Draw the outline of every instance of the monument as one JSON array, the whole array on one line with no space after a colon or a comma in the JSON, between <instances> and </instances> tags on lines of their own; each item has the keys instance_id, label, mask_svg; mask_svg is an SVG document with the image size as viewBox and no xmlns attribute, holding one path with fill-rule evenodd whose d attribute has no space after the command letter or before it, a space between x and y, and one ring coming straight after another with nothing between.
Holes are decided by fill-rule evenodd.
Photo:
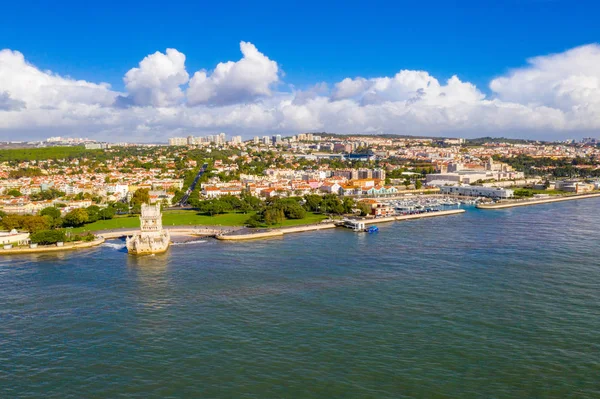
<instances>
[{"instance_id":1,"label":"monument","mask_svg":"<svg viewBox=\"0 0 600 399\"><path fill-rule=\"evenodd\" d=\"M140 231L131 237L127 237L126 242L126 246L129 253L137 255L152 254L165 252L168 248L170 243L170 233L162 228L162 217L160 204L150 205L142 204L140 219Z\"/></svg>"}]
</instances>

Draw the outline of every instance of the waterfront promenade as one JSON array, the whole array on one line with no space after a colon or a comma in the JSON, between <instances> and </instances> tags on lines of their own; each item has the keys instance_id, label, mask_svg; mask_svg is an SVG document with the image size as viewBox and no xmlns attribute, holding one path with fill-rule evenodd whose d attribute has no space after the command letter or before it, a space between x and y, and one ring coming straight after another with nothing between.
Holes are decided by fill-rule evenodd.
<instances>
[{"instance_id":1,"label":"waterfront promenade","mask_svg":"<svg viewBox=\"0 0 600 399\"><path fill-rule=\"evenodd\" d=\"M338 226L333 222L279 228L265 229L255 229L239 227L195 226L191 228L182 227L178 228L168 228L173 241L185 241L186 238L199 236L216 238L225 241L239 241L281 237L288 234L322 230L335 228ZM107 231L96 231L97 236L95 240L88 242L67 243L62 246L40 246L36 248L24 247L19 247L8 249L0 249L0 255L12 255L63 251L90 248L101 244L108 240L121 238L132 235L138 230L126 229L118 229ZM465 213L464 209L457 209L434 212L428 212L379 218L368 218L361 220L366 224L382 223L455 215Z\"/></svg>"},{"instance_id":2,"label":"waterfront promenade","mask_svg":"<svg viewBox=\"0 0 600 399\"><path fill-rule=\"evenodd\" d=\"M537 199L517 200L509 200L496 203L481 204L477 204L476 207L480 209L487 209L492 210L499 209L503 209L515 207L535 205L557 202L577 200L600 197L600 193L595 193L591 194L585 194L575 195L556 197Z\"/></svg>"},{"instance_id":3,"label":"waterfront promenade","mask_svg":"<svg viewBox=\"0 0 600 399\"><path fill-rule=\"evenodd\" d=\"M28 254L39 253L56 252L90 248L104 243L106 239L103 237L97 237L92 241L83 241L79 242L67 243L61 246L51 245L37 246L39 247L32 248L28 246L20 247L14 247L10 249L0 249L0 256L5 255L13 255Z\"/></svg>"},{"instance_id":4,"label":"waterfront promenade","mask_svg":"<svg viewBox=\"0 0 600 399\"><path fill-rule=\"evenodd\" d=\"M322 230L338 227L334 222L283 228L267 230L256 230L244 229L228 234L217 235L216 238L220 240L231 241L237 241L280 237L287 234ZM428 218L433 217L447 216L460 214L466 211L462 209L433 212L428 212L417 214L395 216L380 218L374 218L361 220L366 224L384 223L389 222Z\"/></svg>"}]
</instances>

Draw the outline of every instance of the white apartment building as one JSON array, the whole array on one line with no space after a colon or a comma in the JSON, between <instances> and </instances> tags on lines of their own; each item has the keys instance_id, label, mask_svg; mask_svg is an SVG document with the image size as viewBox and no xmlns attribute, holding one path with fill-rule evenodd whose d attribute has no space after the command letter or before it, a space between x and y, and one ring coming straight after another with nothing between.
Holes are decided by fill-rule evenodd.
<instances>
[{"instance_id":1,"label":"white apartment building","mask_svg":"<svg viewBox=\"0 0 600 399\"><path fill-rule=\"evenodd\" d=\"M514 197L514 191L510 189L494 187L474 186L465 185L467 186L444 186L440 187L440 191L442 194L457 195L477 197L500 198L502 199Z\"/></svg>"}]
</instances>

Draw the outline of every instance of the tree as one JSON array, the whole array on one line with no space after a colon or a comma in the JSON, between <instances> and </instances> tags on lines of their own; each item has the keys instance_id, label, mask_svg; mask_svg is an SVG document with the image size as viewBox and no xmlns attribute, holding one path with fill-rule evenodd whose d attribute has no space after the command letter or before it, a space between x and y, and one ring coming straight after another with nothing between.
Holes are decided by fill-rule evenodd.
<instances>
[{"instance_id":1,"label":"tree","mask_svg":"<svg viewBox=\"0 0 600 399\"><path fill-rule=\"evenodd\" d=\"M246 220L246 224L248 227L255 228L259 227L262 225L262 221L259 215L257 213Z\"/></svg>"},{"instance_id":2,"label":"tree","mask_svg":"<svg viewBox=\"0 0 600 399\"><path fill-rule=\"evenodd\" d=\"M143 189L139 189L135 191L132 197L131 202L132 205L137 205L146 204L150 202L149 189L145 188Z\"/></svg>"},{"instance_id":3,"label":"tree","mask_svg":"<svg viewBox=\"0 0 600 399\"><path fill-rule=\"evenodd\" d=\"M366 216L370 214L372 209L370 205L364 202L359 202L357 205L357 207L360 211L360 216Z\"/></svg>"},{"instance_id":4,"label":"tree","mask_svg":"<svg viewBox=\"0 0 600 399\"><path fill-rule=\"evenodd\" d=\"M27 216L23 217L22 222L22 228L30 233L34 233L38 231L45 230L49 230L51 222L51 218L47 216L35 216Z\"/></svg>"},{"instance_id":5,"label":"tree","mask_svg":"<svg viewBox=\"0 0 600 399\"><path fill-rule=\"evenodd\" d=\"M99 215L100 209L97 205L92 205L88 207L87 206L86 210L88 214L88 223L92 223L100 219Z\"/></svg>"},{"instance_id":6,"label":"tree","mask_svg":"<svg viewBox=\"0 0 600 399\"><path fill-rule=\"evenodd\" d=\"M174 195L171 201L172 204L176 204L179 203L185 194L185 192L180 190L176 190L174 193Z\"/></svg>"},{"instance_id":7,"label":"tree","mask_svg":"<svg viewBox=\"0 0 600 399\"><path fill-rule=\"evenodd\" d=\"M66 195L66 193L53 188L49 188L51 189L44 190L37 193L33 194L30 196L32 200L50 200L62 197Z\"/></svg>"},{"instance_id":8,"label":"tree","mask_svg":"<svg viewBox=\"0 0 600 399\"><path fill-rule=\"evenodd\" d=\"M422 188L422 181L418 179L416 179L415 182L415 189L417 189L417 190Z\"/></svg>"},{"instance_id":9,"label":"tree","mask_svg":"<svg viewBox=\"0 0 600 399\"><path fill-rule=\"evenodd\" d=\"M116 202L109 205L110 208L114 209L115 213L121 214L125 214L129 212L129 207L127 203L121 202Z\"/></svg>"},{"instance_id":10,"label":"tree","mask_svg":"<svg viewBox=\"0 0 600 399\"><path fill-rule=\"evenodd\" d=\"M213 216L216 214L221 214L226 212L231 209L229 203L222 201L218 199L210 199L212 200L200 201L199 206L200 213L209 214L207 215Z\"/></svg>"},{"instance_id":11,"label":"tree","mask_svg":"<svg viewBox=\"0 0 600 399\"><path fill-rule=\"evenodd\" d=\"M14 197L19 197L23 195L18 189L12 189L8 191L7 191L6 195Z\"/></svg>"},{"instance_id":12,"label":"tree","mask_svg":"<svg viewBox=\"0 0 600 399\"><path fill-rule=\"evenodd\" d=\"M88 222L89 218L88 214L86 210L82 208L74 209L66 214L64 220L64 224L67 226L76 227L81 226L87 222Z\"/></svg>"},{"instance_id":13,"label":"tree","mask_svg":"<svg viewBox=\"0 0 600 399\"><path fill-rule=\"evenodd\" d=\"M8 230L18 229L22 228L23 218L24 217L20 215L8 214L9 215L5 215L2 219L2 224L5 229Z\"/></svg>"},{"instance_id":14,"label":"tree","mask_svg":"<svg viewBox=\"0 0 600 399\"><path fill-rule=\"evenodd\" d=\"M266 224L271 225L278 224L282 223L285 219L285 215L283 209L281 209L277 207L268 207L264 212L264 220Z\"/></svg>"},{"instance_id":15,"label":"tree","mask_svg":"<svg viewBox=\"0 0 600 399\"><path fill-rule=\"evenodd\" d=\"M322 197L316 194L308 194L304 196L305 203L305 207L308 211L315 212L319 211L320 206L322 202Z\"/></svg>"},{"instance_id":16,"label":"tree","mask_svg":"<svg viewBox=\"0 0 600 399\"><path fill-rule=\"evenodd\" d=\"M261 208L262 204L262 201L258 198L248 194L244 194L241 198L244 203L248 206L250 210L254 210L257 211Z\"/></svg>"},{"instance_id":17,"label":"tree","mask_svg":"<svg viewBox=\"0 0 600 399\"><path fill-rule=\"evenodd\" d=\"M104 220L106 220L113 219L113 218L115 214L115 208L108 206L110 207L102 208L98 213L99 219Z\"/></svg>"},{"instance_id":18,"label":"tree","mask_svg":"<svg viewBox=\"0 0 600 399\"><path fill-rule=\"evenodd\" d=\"M41 216L48 216L52 218L53 219L60 219L61 215L61 213L59 209L55 207L51 206L53 207L47 207L43 209L40 213Z\"/></svg>"},{"instance_id":19,"label":"tree","mask_svg":"<svg viewBox=\"0 0 600 399\"><path fill-rule=\"evenodd\" d=\"M355 206L355 200L349 197L345 197L342 202L343 208L343 212L346 214L352 213L353 210Z\"/></svg>"},{"instance_id":20,"label":"tree","mask_svg":"<svg viewBox=\"0 0 600 399\"><path fill-rule=\"evenodd\" d=\"M284 214L287 218L292 219L302 219L306 216L306 212L304 208L300 205L298 203L294 203L292 204L286 204L285 208L284 209Z\"/></svg>"},{"instance_id":21,"label":"tree","mask_svg":"<svg viewBox=\"0 0 600 399\"><path fill-rule=\"evenodd\" d=\"M30 242L44 245L48 245L66 241L66 236L64 231L58 230L43 230L35 233L30 236Z\"/></svg>"},{"instance_id":22,"label":"tree","mask_svg":"<svg viewBox=\"0 0 600 399\"><path fill-rule=\"evenodd\" d=\"M323 197L321 206L321 210L325 213L341 214L345 211L342 203L338 196L334 194L328 194Z\"/></svg>"}]
</instances>

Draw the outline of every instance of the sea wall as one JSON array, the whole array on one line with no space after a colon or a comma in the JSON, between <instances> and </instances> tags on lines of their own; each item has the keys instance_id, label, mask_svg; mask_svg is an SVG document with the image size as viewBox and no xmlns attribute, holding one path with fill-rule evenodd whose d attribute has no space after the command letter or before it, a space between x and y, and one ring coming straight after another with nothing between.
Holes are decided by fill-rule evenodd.
<instances>
[{"instance_id":1,"label":"sea wall","mask_svg":"<svg viewBox=\"0 0 600 399\"><path fill-rule=\"evenodd\" d=\"M240 241L267 238L280 237L286 234L322 230L338 227L333 223L322 223L320 224L308 225L275 229L267 231L262 230L252 231L247 233L235 234L228 234L218 235L216 239L227 241ZM443 211L433 212L428 212L419 214L395 216L383 218L364 219L364 224L371 224L389 222L418 219L433 217L446 216L460 214L466 211L462 209Z\"/></svg>"},{"instance_id":2,"label":"sea wall","mask_svg":"<svg viewBox=\"0 0 600 399\"><path fill-rule=\"evenodd\" d=\"M489 204L477 204L477 208L482 209L494 210L497 209L503 209L515 207L535 205L558 202L583 199L600 197L600 193L595 193L593 194L586 194L566 196L554 198L548 198L533 200L509 201L505 202Z\"/></svg>"},{"instance_id":3,"label":"sea wall","mask_svg":"<svg viewBox=\"0 0 600 399\"><path fill-rule=\"evenodd\" d=\"M25 247L17 247L9 249L0 249L0 255L12 255L23 254L40 253L55 252L88 248L90 248L101 244L105 241L105 237L99 237L92 241L86 242L65 243L63 246L47 245L49 246L39 246L35 248Z\"/></svg>"}]
</instances>

